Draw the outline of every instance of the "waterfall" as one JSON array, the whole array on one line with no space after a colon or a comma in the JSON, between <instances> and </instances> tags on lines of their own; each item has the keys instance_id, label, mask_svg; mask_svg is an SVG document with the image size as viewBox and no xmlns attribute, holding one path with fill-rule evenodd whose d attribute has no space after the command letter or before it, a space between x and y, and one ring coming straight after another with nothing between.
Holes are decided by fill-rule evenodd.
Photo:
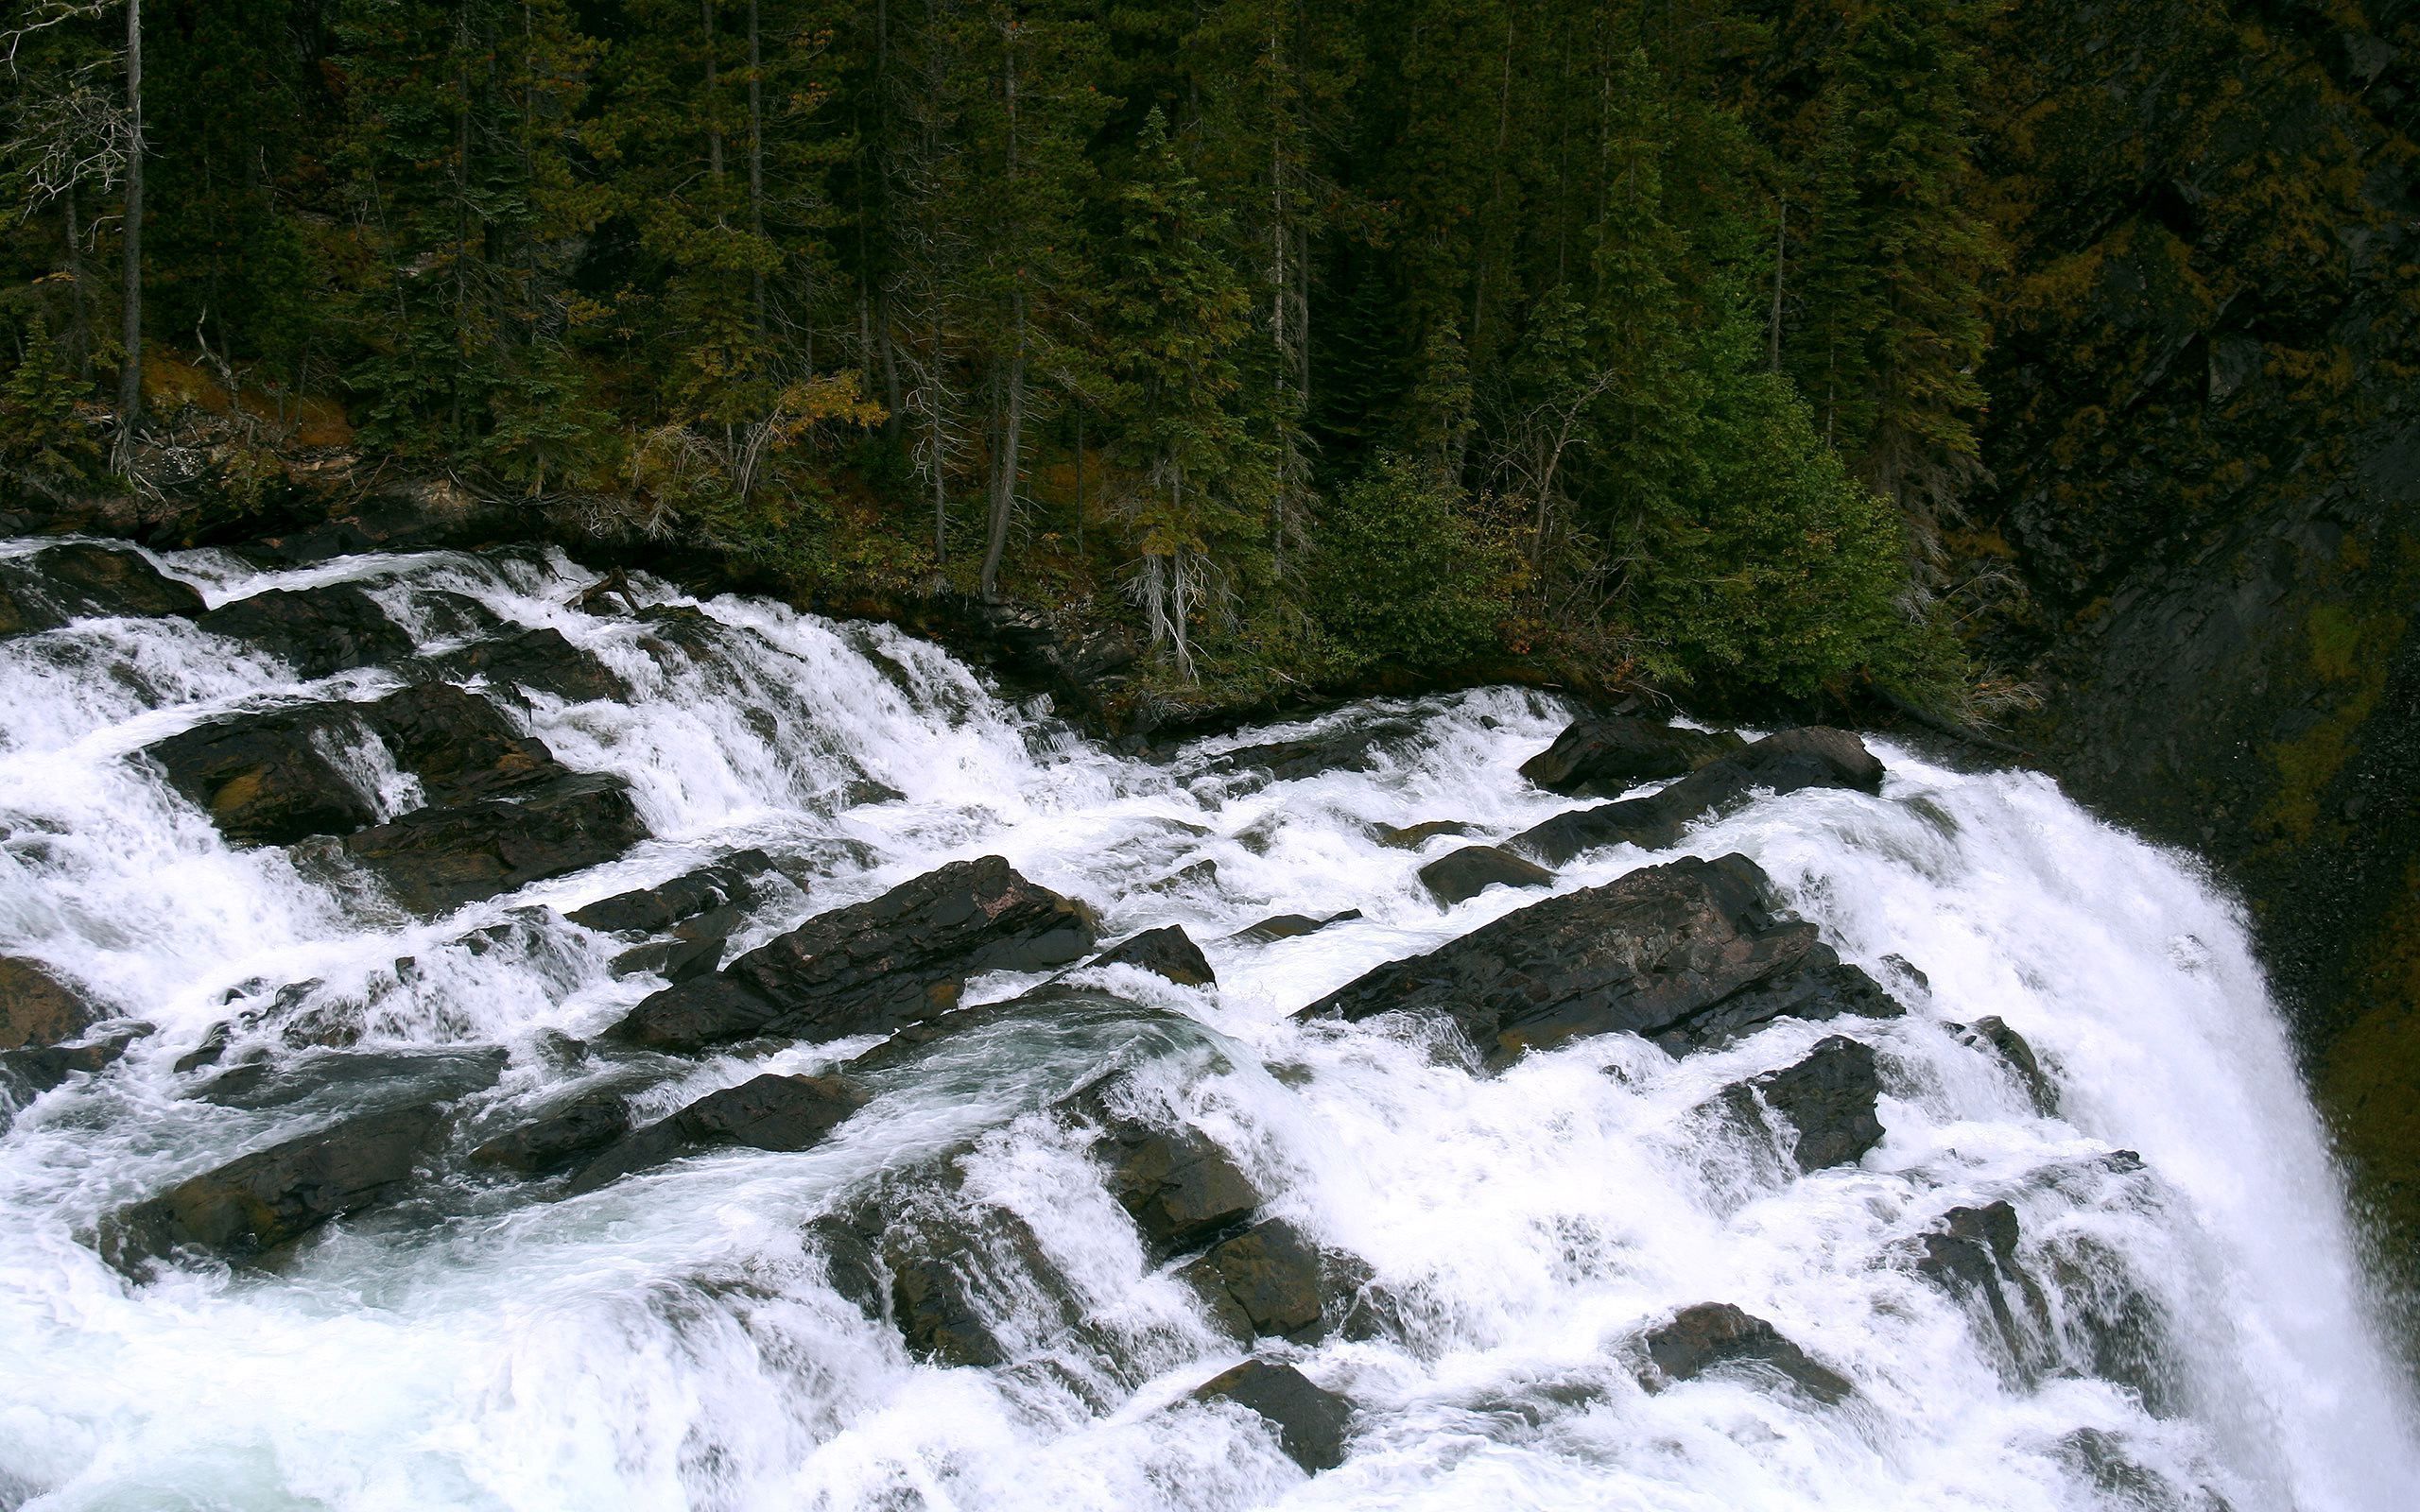
<instances>
[{"instance_id":1,"label":"waterfall","mask_svg":"<svg viewBox=\"0 0 2420 1512\"><path fill-rule=\"evenodd\" d=\"M1621 844L1583 853L1552 879L1567 894L1681 855L1751 857L1789 911L1907 1005L1905 1017L1817 1023L1791 1019L1679 1058L1629 1034L1582 1039L1483 1075L1435 1024L1301 1022L1293 1012L1378 965L1432 950L1546 896L1502 885L1442 908L1416 873L1461 838L1388 845L1389 831L1442 819L1496 840L1572 806L1516 774L1573 716L1556 698L1508 689L1357 706L1145 759L1116 755L905 633L632 577L639 614L567 608L595 576L553 552L363 556L267 572L221 551L143 554L215 610L274 590L361 589L415 651L319 676L187 616L91 615L0 643L0 954L34 962L140 1031L114 1062L13 1099L0 1146L0 1508L1368 1507L2380 1509L2405 1506L2420 1469L2408 1388L2375 1324L2343 1194L2237 907L2194 863L2094 819L2038 774L1964 769L1885 740L1880 795L1824 787L1761 799L1700 823L1667 853ZM592 1087L626 1087L642 1123L767 1072L831 1072L880 1037L636 1057L594 1048L662 979L614 966L630 943L563 915L751 850L773 862L722 958L951 863L987 855L1097 911L1103 941L1174 923L1201 945L1219 984L1196 988L1120 966L1060 1012L1000 1014L906 1059L863 1061L869 1102L806 1150L715 1149L577 1194L434 1158L399 1196L325 1226L261 1265L187 1257L135 1280L104 1261L95 1239L130 1204L344 1114L350 1083L265 1097L197 1096L207 1076L382 1053L419 1064L505 1056L456 1106L455 1152ZM407 912L320 844L238 846L144 752L230 715L368 707L440 676L470 688L571 770L620 778L648 837L613 858L448 910ZM1356 1319L1317 1338L1258 1345L1353 1406L1344 1463L1310 1477L1253 1414L1191 1393L1247 1353L1126 1219L1063 1101L1110 1066L1134 1104L1217 1144L1281 1217L1349 1270ZM945 1367L852 1299L817 1226L917 1171L946 1167L957 1198L1014 1221L978 1303L1002 1361ZM1858 1160L1803 1173L1731 1091L1844 1033L1876 1052L1884 1138ZM1738 1371L1649 1389L1638 1340L1676 1309L1708 1301L1763 1318L1854 1389L1831 1404ZM2018 1223L2011 1315L1933 1281L1914 1261L1951 1211L1999 1202ZM447 659L519 631L553 631L616 685L612 697L510 688ZM1236 747L1374 729L1369 760L1279 781L1218 759ZM431 799L373 736L319 747L381 821ZM2043 1063L2048 1099L1962 1030L1994 1016ZM965 1004L1009 1004L1049 973L995 970L966 984ZM1236 937L1270 916L1358 914L1288 938ZM47 541L0 545L0 568L31 564Z\"/></svg>"}]
</instances>

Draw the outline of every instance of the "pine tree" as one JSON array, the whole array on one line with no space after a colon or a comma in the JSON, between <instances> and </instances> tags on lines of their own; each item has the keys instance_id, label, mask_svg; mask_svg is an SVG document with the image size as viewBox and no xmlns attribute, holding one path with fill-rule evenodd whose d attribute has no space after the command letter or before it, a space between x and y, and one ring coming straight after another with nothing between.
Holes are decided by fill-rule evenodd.
<instances>
[{"instance_id":1,"label":"pine tree","mask_svg":"<svg viewBox=\"0 0 2420 1512\"><path fill-rule=\"evenodd\" d=\"M1222 607L1236 584L1253 581L1264 559L1257 526L1275 481L1269 445L1248 425L1243 383L1247 353L1254 342L1251 282L1233 257L1233 221L1212 202L1169 143L1164 117L1155 109L1147 118L1129 180L1118 195L1121 228L1100 323L1115 387L1111 404L1118 431L1111 455L1126 472L1124 510L1140 559L1132 589L1146 610L1153 644L1167 648L1178 677L1189 683L1199 677L1191 627L1199 610Z\"/></svg>"}]
</instances>

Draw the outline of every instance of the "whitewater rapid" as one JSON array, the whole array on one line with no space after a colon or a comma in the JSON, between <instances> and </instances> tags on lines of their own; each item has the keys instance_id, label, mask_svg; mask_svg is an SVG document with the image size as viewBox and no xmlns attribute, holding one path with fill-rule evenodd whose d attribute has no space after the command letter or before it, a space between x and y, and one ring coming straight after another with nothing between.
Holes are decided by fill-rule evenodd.
<instances>
[{"instance_id":1,"label":"whitewater rapid","mask_svg":"<svg viewBox=\"0 0 2420 1512\"><path fill-rule=\"evenodd\" d=\"M1634 1037L1587 1039L1482 1079L1436 1037L1395 1026L1298 1025L1288 1014L1376 964L1426 951L1541 897L1500 887L1441 910L1414 872L1461 839L1390 849L1376 828L1453 818L1494 839L1571 806L1515 775L1572 714L1553 698L1508 689L1338 713L1320 723L1407 716L1374 768L1278 782L1210 768L1218 751L1302 730L1250 730L1155 763L1112 755L912 637L730 596L696 604L715 624L705 647L648 644L645 622L564 607L595 575L538 552L364 557L273 574L206 551L150 555L216 606L271 588L357 581L430 653L461 638L447 593L589 649L634 690L627 701L503 705L570 767L623 776L653 837L619 860L425 921L339 888L285 850L233 848L135 752L214 715L307 700L374 698L405 684L389 667L315 679L181 619L100 619L0 642L0 953L36 958L156 1033L20 1109L0 1141L0 1508L1070 1508L2207 1509L2387 1512L2412 1504L2420 1470L2407 1384L2377 1332L2342 1191L2237 909L2193 865L2093 819L2038 774L1959 771L1886 741L1881 796L1821 788L1757 801L1654 855L1620 845L1563 868L1560 892L1676 855L1748 854L1828 942L1908 1002L1909 1017L1842 1026L1781 1020L1729 1047L1675 1059ZM1121 968L1123 995L1178 1016L1151 1036L1114 1022L1008 1023L958 1037L809 1152L718 1152L562 1201L464 1177L320 1231L272 1272L184 1265L135 1285L91 1247L104 1214L330 1117L320 1103L249 1110L194 1101L173 1065L233 1010L289 1001L353 1024L361 1046L506 1046L490 1125L597 1073L567 1054L661 984L607 970L620 944L558 915L753 846L786 863L727 955L953 860L990 854L1101 911L1103 939L1175 922L1203 945L1220 985L1195 990ZM1302 1231L1365 1264L1392 1321L1374 1336L1270 1347L1357 1408L1347 1463L1306 1478L1249 1415L1186 1398L1240 1352L1145 1254L1078 1139L1041 1110L1110 1060L1224 1147ZM1021 1215L1085 1307L1082 1331L1002 1304L1015 1363L993 1370L926 1366L834 1290L801 1229L887 1168L960 1147L968 1188ZM1806 1174L1718 1115L1720 1091L1846 1031L1881 1052L1886 1139L1858 1164ZM1856 1384L1838 1408L1723 1377L1645 1392L1627 1354L1641 1328L1702 1300L1745 1307ZM2019 1356L1907 1258L1949 1208L2010 1201L2048 1316ZM656 1113L760 1073L829 1068L874 1042L863 1038L752 1059L714 1054L643 1096ZM1994 1014L2024 1035L2055 1074L2058 1112L1946 1027ZM1362 916L1272 944L1228 937L1271 914ZM975 982L968 1001L1006 1000L1038 979L1003 973ZM391 769L361 774L390 812L412 801ZM644 603L697 602L639 576Z\"/></svg>"}]
</instances>

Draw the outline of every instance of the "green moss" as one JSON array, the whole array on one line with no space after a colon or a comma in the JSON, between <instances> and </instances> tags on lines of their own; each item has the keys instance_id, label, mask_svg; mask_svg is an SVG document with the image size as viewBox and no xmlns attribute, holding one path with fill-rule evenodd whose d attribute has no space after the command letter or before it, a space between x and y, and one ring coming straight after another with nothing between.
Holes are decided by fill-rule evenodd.
<instances>
[{"instance_id":1,"label":"green moss","mask_svg":"<svg viewBox=\"0 0 2420 1512\"><path fill-rule=\"evenodd\" d=\"M2345 606L2326 604L2314 609L2308 622L2311 667L2322 679L2333 682L2349 680L2360 675L2357 656L2364 639L2362 619Z\"/></svg>"},{"instance_id":2,"label":"green moss","mask_svg":"<svg viewBox=\"0 0 2420 1512\"><path fill-rule=\"evenodd\" d=\"M2407 1290L2420 1289L2420 861L2406 870L2402 897L2369 943L2354 994L2370 1005L2330 1049L2317 1077L2316 1094L2356 1186L2357 1206L2371 1222L2381 1256L2397 1263L2396 1282Z\"/></svg>"},{"instance_id":3,"label":"green moss","mask_svg":"<svg viewBox=\"0 0 2420 1512\"><path fill-rule=\"evenodd\" d=\"M2323 684L2342 691L2326 716L2299 736L2268 746L2265 754L2278 776L2278 786L2258 816L2258 827L2272 837L2298 844L2309 842L2320 823L2322 799L2356 749L2356 740L2381 697L2392 655L2405 629L2403 617L2383 610L2366 613L2342 604L2329 603L2314 607L2306 622L2310 670Z\"/></svg>"}]
</instances>

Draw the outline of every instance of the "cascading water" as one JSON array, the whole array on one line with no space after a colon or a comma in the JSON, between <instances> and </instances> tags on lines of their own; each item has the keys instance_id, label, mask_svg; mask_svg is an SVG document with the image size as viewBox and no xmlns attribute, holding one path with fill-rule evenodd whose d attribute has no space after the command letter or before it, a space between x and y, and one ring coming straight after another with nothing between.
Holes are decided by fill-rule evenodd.
<instances>
[{"instance_id":1,"label":"cascading water","mask_svg":"<svg viewBox=\"0 0 2420 1512\"><path fill-rule=\"evenodd\" d=\"M389 664L313 679L181 618L95 618L0 643L0 953L36 960L152 1033L22 1106L0 1142L0 1508L1383 1507L2383 1509L2407 1505L2420 1470L2403 1383L2373 1329L2338 1184L2235 910L2188 866L2093 820L2035 775L1961 773L1888 745L1885 791L1804 790L1701 824L1672 853L1749 855L1831 945L1908 999L1908 1017L1824 1026L1791 1020L1681 1059L1629 1035L1583 1039L1482 1077L1438 1034L1392 1021L1304 1026L1289 1013L1379 963L1426 952L1542 896L1500 886L1442 910L1415 881L1426 852L1382 845L1377 828L1449 818L1499 837L1570 806L1514 775L1568 714L1539 696L1497 690L1330 716L1401 721L1369 767L1275 782L1216 768L1217 740L1163 765L1118 758L994 696L947 654L896 633L728 597L698 605L642 578L638 617L565 609L590 575L537 554L370 556L282 574L199 552L153 558L216 606L272 589L356 583L434 659L502 624L557 630L629 687L614 699L488 692L568 767L623 777L651 837L618 858L430 919L410 918L299 848L236 848L138 751L229 712L376 700L421 674ZM1111 967L1104 1007L1000 1018L867 1077L873 1101L810 1150L702 1154L574 1196L440 1161L399 1200L320 1228L265 1268L182 1261L132 1282L94 1244L112 1212L343 1112L343 1084L286 1098L201 1100L183 1061L218 1033L222 1067L356 1050L504 1046L510 1061L457 1112L467 1142L627 1070L579 1049L662 983L611 969L624 944L560 915L751 847L779 862L726 955L954 860L990 854L1100 911L1103 939L1174 922L1203 943L1220 985L1198 989ZM1308 1479L1253 1414L1187 1395L1243 1353L1143 1246L1054 1103L1108 1063L1132 1068L1132 1093L1218 1142L1299 1230L1357 1265L1374 1325L1263 1347L1354 1405L1346 1463ZM989 1368L936 1366L845 1297L810 1230L885 1175L939 1159L978 1201L1016 1217L1057 1287L995 1286L982 1304L1010 1358ZM1841 1031L1879 1052L1885 1139L1858 1162L1801 1175L1772 1137L1723 1114L1725 1091ZM1837 1405L1723 1371L1651 1393L1636 1368L1640 1331L1709 1300L1763 1317L1855 1388ZM2006 1327L1910 1263L1946 1211L2006 1200L2033 1304ZM872 1047L858 1040L654 1063L633 1094L650 1117L766 1071L821 1071ZM2057 1111L1951 1027L1994 1014L2024 1036L2050 1069ZM374 742L330 754L384 818L424 797ZM1565 893L1663 860L1624 844L1583 854L1553 881ZM1289 939L1232 938L1268 915L1360 915ZM969 1002L1007 1001L1040 978L1001 972L973 982Z\"/></svg>"}]
</instances>

